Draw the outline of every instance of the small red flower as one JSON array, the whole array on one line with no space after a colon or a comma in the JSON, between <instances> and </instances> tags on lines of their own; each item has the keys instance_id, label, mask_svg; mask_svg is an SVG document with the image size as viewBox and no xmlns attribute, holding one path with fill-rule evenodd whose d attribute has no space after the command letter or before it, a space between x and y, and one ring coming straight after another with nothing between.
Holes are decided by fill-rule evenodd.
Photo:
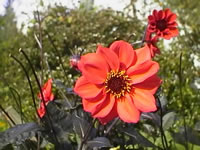
<instances>
[{"instance_id":1,"label":"small red flower","mask_svg":"<svg viewBox=\"0 0 200 150\"><path fill-rule=\"evenodd\" d=\"M90 53L80 57L81 59L78 65L80 72L81 70L82 75L77 81L73 90L82 98L82 102L84 110L91 113L94 118L98 118L103 125L110 121L116 117L118 117L125 122L131 122L135 123L139 121L141 111L142 112L151 112L156 110L156 104L155 99L153 95L161 84L161 80L159 78L156 74L159 69L159 64L151 60L151 56L149 52L149 47L146 45L143 47L134 51L131 45L124 41L116 41L108 48L98 46L96 53Z\"/></svg>"},{"instance_id":2,"label":"small red flower","mask_svg":"<svg viewBox=\"0 0 200 150\"><path fill-rule=\"evenodd\" d=\"M44 84L43 88L42 86L42 91L44 98L45 102L52 101L54 98L54 96L52 92L52 81L54 80L50 79ZM41 101L42 100L42 96L40 92L38 95L38 97Z\"/></svg>"},{"instance_id":3,"label":"small red flower","mask_svg":"<svg viewBox=\"0 0 200 150\"><path fill-rule=\"evenodd\" d=\"M177 28L176 18L177 18L176 14L171 12L170 9L166 9L164 10L159 10L161 11L154 10L152 15L148 16L148 32L152 33L156 33L156 36L161 37L163 37L165 39L169 39L178 35L179 33L178 29Z\"/></svg>"},{"instance_id":4,"label":"small red flower","mask_svg":"<svg viewBox=\"0 0 200 150\"><path fill-rule=\"evenodd\" d=\"M54 80L50 79L44 84L44 86L42 88L43 98L44 96L45 105L46 105L50 102L48 101L53 101L54 99L54 94L52 92L52 81ZM42 100L42 96L40 92L38 95L38 97L41 101L39 109L37 110L40 117L41 119L45 114L46 112L44 104Z\"/></svg>"},{"instance_id":5,"label":"small red flower","mask_svg":"<svg viewBox=\"0 0 200 150\"><path fill-rule=\"evenodd\" d=\"M146 34L145 42L146 42L149 48L151 55L152 59L156 54L160 54L160 50L157 46L156 44L158 41L158 37L156 36L155 35L152 39L152 34L151 33L147 31Z\"/></svg>"}]
</instances>

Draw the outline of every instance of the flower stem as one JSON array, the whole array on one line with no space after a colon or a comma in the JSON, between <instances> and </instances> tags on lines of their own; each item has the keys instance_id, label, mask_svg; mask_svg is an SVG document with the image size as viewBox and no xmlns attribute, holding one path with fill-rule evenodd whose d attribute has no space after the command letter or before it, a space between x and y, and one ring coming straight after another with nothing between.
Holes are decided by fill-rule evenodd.
<instances>
[{"instance_id":1,"label":"flower stem","mask_svg":"<svg viewBox=\"0 0 200 150\"><path fill-rule=\"evenodd\" d=\"M84 143L86 142L89 136L90 131L91 133L92 128L94 125L96 121L96 119L94 119L92 123L88 128L85 135L82 140L80 146L78 150L82 150L83 148Z\"/></svg>"},{"instance_id":2,"label":"flower stem","mask_svg":"<svg viewBox=\"0 0 200 150\"><path fill-rule=\"evenodd\" d=\"M110 131L115 124L119 121L119 117L117 118L116 118L108 128L105 133L105 136L107 136Z\"/></svg>"}]
</instances>

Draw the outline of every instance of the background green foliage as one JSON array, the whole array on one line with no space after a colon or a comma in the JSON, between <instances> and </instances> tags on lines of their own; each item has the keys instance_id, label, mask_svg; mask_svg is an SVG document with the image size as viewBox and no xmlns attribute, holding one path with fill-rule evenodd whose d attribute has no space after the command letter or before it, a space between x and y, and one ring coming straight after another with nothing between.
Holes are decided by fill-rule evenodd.
<instances>
[{"instance_id":1,"label":"background green foliage","mask_svg":"<svg viewBox=\"0 0 200 150\"><path fill-rule=\"evenodd\" d=\"M15 99L18 99L18 93L22 101L23 111L25 121L29 121L36 120L36 117L32 102L28 83L23 71L20 67L13 59L9 57L10 53L19 59L25 66L29 73L29 75L33 81L33 86L36 96L39 91L34 80L31 70L24 58L18 51L20 47L28 54L42 83L50 77L58 79L69 88L73 87L74 83L78 76L78 72L69 66L69 60L72 55L77 54L90 52L96 50L96 46L100 44L107 46L115 40L121 39L132 43L142 39L147 20L144 16L148 16L149 12L138 10L134 5L136 1L132 1L123 12L115 11L111 9L99 9L93 6L87 7L82 4L80 8L70 9L66 7L57 5L49 8L46 12L34 12L35 18L28 23L31 25L28 29L26 35L16 28L15 15L10 3L6 8L5 15L0 16L0 79L0 104L5 108L12 105L18 111L18 106ZM200 95L199 88L195 83L199 82L200 72L199 66L195 65L194 57L199 59L200 53L200 40L199 38L200 30L199 26L200 22L199 9L200 11L200 0L189 1L173 0L154 0L154 4L160 5L163 8L169 8L177 14L179 27L180 35L169 42L159 41L158 46L162 53L154 59L160 63L160 76L163 81L161 92L162 98L167 101L165 113L171 111L175 112L178 118L176 122L170 125L170 130L166 132L169 141L172 141L172 137L169 131L175 132L178 131L180 126L184 125L184 118L188 127L199 129L200 113ZM58 99L63 95L56 89L55 92ZM143 20L137 18L136 12L143 16ZM38 39L43 46L40 48L36 39ZM6 128L0 126L0 131ZM180 149L175 147L171 146L175 149ZM161 143L158 139L156 142ZM180 61L182 65L180 68Z\"/></svg>"}]
</instances>

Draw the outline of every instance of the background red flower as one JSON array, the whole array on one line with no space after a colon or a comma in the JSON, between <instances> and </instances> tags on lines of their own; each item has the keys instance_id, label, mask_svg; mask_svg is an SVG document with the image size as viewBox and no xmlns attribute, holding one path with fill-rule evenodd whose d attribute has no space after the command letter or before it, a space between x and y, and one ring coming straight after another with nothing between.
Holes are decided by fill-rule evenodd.
<instances>
[{"instance_id":1,"label":"background red flower","mask_svg":"<svg viewBox=\"0 0 200 150\"><path fill-rule=\"evenodd\" d=\"M52 101L54 98L54 94L52 92L52 81L54 80L50 79L43 85L42 90L42 91L44 98L45 102ZM40 92L38 95L38 97L41 101L42 100L42 96Z\"/></svg>"},{"instance_id":2,"label":"background red flower","mask_svg":"<svg viewBox=\"0 0 200 150\"><path fill-rule=\"evenodd\" d=\"M169 39L178 35L179 33L178 29L177 28L176 18L177 18L176 14L171 12L170 9L167 9L163 10L158 10L160 11L154 10L152 15L148 16L148 32L153 33L154 33L159 37L163 37L165 39Z\"/></svg>"},{"instance_id":3,"label":"background red flower","mask_svg":"<svg viewBox=\"0 0 200 150\"><path fill-rule=\"evenodd\" d=\"M42 88L43 97L44 97L45 104L46 106L49 102L50 101L54 100L54 94L52 92L52 84L53 80L51 79L49 79L44 85ZM40 106L37 111L38 111L39 116L42 118L45 114L46 112L44 104L42 100L42 96L40 92L38 95L38 98L41 100L40 105Z\"/></svg>"}]
</instances>

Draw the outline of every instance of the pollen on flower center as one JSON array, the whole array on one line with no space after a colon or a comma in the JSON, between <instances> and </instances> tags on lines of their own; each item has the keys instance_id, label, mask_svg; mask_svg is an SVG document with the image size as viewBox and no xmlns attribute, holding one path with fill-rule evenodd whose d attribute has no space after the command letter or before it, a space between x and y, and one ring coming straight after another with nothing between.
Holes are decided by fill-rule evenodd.
<instances>
[{"instance_id":1,"label":"pollen on flower center","mask_svg":"<svg viewBox=\"0 0 200 150\"><path fill-rule=\"evenodd\" d=\"M120 97L125 95L126 92L130 92L131 87L129 82L130 80L130 79L125 73L125 71L116 71L112 70L108 73L107 78L105 82L105 86L107 90L106 92L108 93L109 92L113 94L116 98L120 98Z\"/></svg>"},{"instance_id":2,"label":"pollen on flower center","mask_svg":"<svg viewBox=\"0 0 200 150\"><path fill-rule=\"evenodd\" d=\"M157 21L156 26L160 31L162 31L166 29L167 25L166 26L166 21L164 19L162 20Z\"/></svg>"}]
</instances>

